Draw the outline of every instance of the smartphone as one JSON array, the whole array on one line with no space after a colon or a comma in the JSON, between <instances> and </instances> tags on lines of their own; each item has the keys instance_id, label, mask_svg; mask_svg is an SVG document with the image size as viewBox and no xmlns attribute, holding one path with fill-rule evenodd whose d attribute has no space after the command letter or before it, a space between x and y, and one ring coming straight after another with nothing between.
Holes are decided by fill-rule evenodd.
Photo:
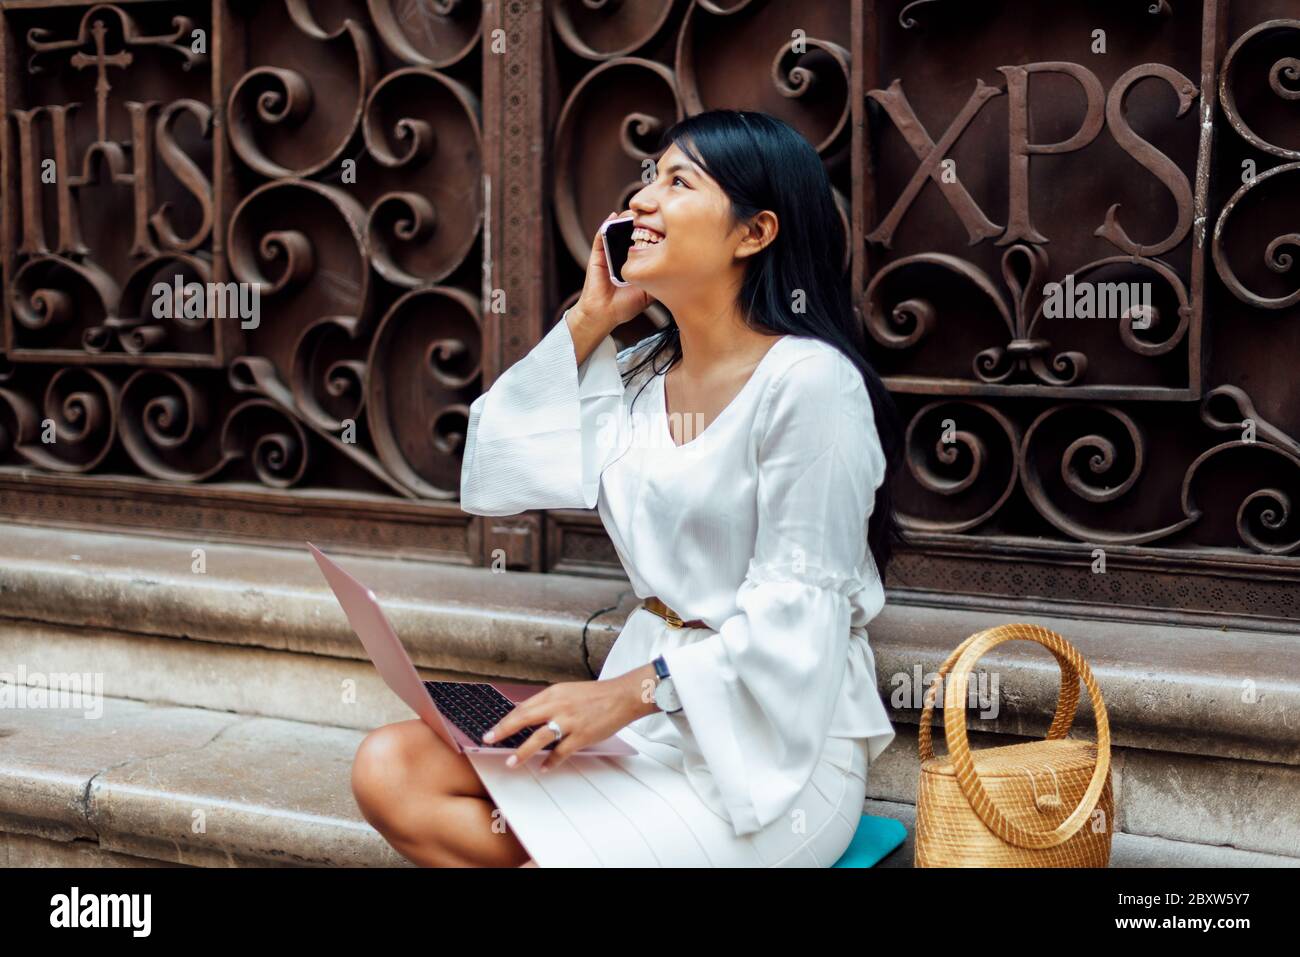
<instances>
[{"instance_id":1,"label":"smartphone","mask_svg":"<svg viewBox=\"0 0 1300 957\"><path fill-rule=\"evenodd\" d=\"M603 223L600 230L610 279L613 284L622 287L631 284L622 278L622 270L627 260L632 243L633 224L634 218L630 216L609 220Z\"/></svg>"}]
</instances>

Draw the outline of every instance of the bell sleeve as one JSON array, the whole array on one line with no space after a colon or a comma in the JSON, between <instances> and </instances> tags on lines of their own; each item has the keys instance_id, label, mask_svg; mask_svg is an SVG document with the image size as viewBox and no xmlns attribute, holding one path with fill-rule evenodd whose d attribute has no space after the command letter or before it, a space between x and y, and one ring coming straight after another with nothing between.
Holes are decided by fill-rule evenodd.
<instances>
[{"instance_id":1,"label":"bell sleeve","mask_svg":"<svg viewBox=\"0 0 1300 957\"><path fill-rule=\"evenodd\" d=\"M591 508L597 504L601 472L617 457L628 431L623 408L624 386L621 377L622 361L641 344L619 351L612 336L606 336L580 365L565 314L526 356L509 368L470 406L460 481L460 507L468 513L489 516L511 515L532 509Z\"/></svg>"},{"instance_id":2,"label":"bell sleeve","mask_svg":"<svg viewBox=\"0 0 1300 957\"><path fill-rule=\"evenodd\" d=\"M725 620L717 632L663 653L683 710L669 717L687 722L739 836L760 830L790 812L820 759L848 665L852 595L865 586L860 573L876 574L866 541L867 522L886 470L869 397L857 368L843 355L821 352L798 359L769 387L758 415L757 537L755 551L735 600L739 612Z\"/></svg>"}]
</instances>

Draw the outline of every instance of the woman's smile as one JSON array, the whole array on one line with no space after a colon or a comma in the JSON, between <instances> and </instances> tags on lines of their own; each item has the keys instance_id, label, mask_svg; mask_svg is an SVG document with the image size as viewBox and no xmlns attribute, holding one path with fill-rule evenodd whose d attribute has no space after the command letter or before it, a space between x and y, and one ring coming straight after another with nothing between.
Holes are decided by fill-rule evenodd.
<instances>
[{"instance_id":1,"label":"woman's smile","mask_svg":"<svg viewBox=\"0 0 1300 957\"><path fill-rule=\"evenodd\" d=\"M644 250L663 243L666 239L663 234L649 228L638 226L633 230L632 237L633 241L632 250Z\"/></svg>"}]
</instances>

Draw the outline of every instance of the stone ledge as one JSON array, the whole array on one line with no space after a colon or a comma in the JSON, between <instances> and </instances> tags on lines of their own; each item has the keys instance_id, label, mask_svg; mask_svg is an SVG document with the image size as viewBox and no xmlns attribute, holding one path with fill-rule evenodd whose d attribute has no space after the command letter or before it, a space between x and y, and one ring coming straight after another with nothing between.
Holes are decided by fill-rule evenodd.
<instances>
[{"instance_id":1,"label":"stone ledge","mask_svg":"<svg viewBox=\"0 0 1300 957\"><path fill-rule=\"evenodd\" d=\"M338 658L258 648L0 619L0 669L19 679L18 665L24 666L27 686L46 683L48 675L83 676L82 681L102 680L102 694L111 698L273 718L366 731L381 725L414 717L409 708L386 686L368 659ZM495 676L436 669L416 668L425 679L490 680Z\"/></svg>"},{"instance_id":2,"label":"stone ledge","mask_svg":"<svg viewBox=\"0 0 1300 957\"><path fill-rule=\"evenodd\" d=\"M1149 625L889 603L869 628L881 690L900 726L918 721L920 692L906 694L917 671L932 673L955 645L975 630L1026 619L1060 632L1085 655L1104 692L1115 746L1300 766L1300 637L1273 633ZM310 656L334 680L366 670L364 653L307 550L207 544L207 573L192 573L191 545L170 540L0 525L0 618L55 623L86 631L137 634ZM441 674L484 675L528 681L576 680L595 674L636 600L626 582L462 568L380 559L347 558L342 562L377 591L417 665ZM1005 705L994 722L969 713L971 728L1040 737L1049 725L1059 685L1058 665L1046 650L1023 641L998 647L981 661L976 671L997 676ZM167 642L155 645L157 665L136 656L137 684L147 688L149 669L165 668ZM1074 732L1092 736L1091 706L1085 697L1080 704ZM19 648L21 623L10 621L9 647ZM40 645L30 646L31 670L43 668ZM323 723L353 723L310 714ZM205 707L240 707L204 700ZM1243 700L1249 682L1255 701Z\"/></svg>"},{"instance_id":3,"label":"stone ledge","mask_svg":"<svg viewBox=\"0 0 1300 957\"><path fill-rule=\"evenodd\" d=\"M174 868L187 866L169 862L121 854L102 849L97 842L81 839L68 842L53 841L29 835L0 832L0 867L14 868L51 867L68 868Z\"/></svg>"},{"instance_id":4,"label":"stone ledge","mask_svg":"<svg viewBox=\"0 0 1300 957\"><path fill-rule=\"evenodd\" d=\"M404 704L384 686L368 662L325 658L254 648L175 641L151 637L85 633L57 626L35 626L11 634L0 624L0 662L37 653L50 671L82 669L103 672L107 701L126 697L200 706L205 712L224 711L227 721L253 714L301 723L348 727L358 732L412 716ZM1300 819L1292 811L1300 800L1300 768L1291 765L1153 751L1116 744L1111 753L1119 829L1139 836L1227 845L1247 851L1300 857ZM906 804L914 803L919 766L916 726L899 722L897 741L873 764L869 778L869 798ZM971 730L970 741L978 749L1031 739L1026 736ZM946 752L941 732L935 742L938 753ZM1091 730L1082 726L1071 733L1090 737ZM354 683L342 694L343 681ZM443 676L425 671L426 678Z\"/></svg>"},{"instance_id":5,"label":"stone ledge","mask_svg":"<svg viewBox=\"0 0 1300 957\"><path fill-rule=\"evenodd\" d=\"M108 755L68 768L45 768L39 747L27 749L36 773L0 767L0 829L63 841L95 841L105 852L208 865L243 863L331 864L389 860L392 850L357 817L346 785L351 754L365 729L410 715L378 680L308 553L294 550L207 545L207 575L193 574L188 543L11 526L0 546L0 658L21 661L31 670L104 672L110 694L141 699L125 705L187 716L163 735L149 727L118 756L91 731L87 751L105 746ZM1027 618L1062 633L1084 653L1104 690L1113 733L1118 826L1126 841L1149 849L1133 860L1218 858L1246 863L1265 857L1300 858L1300 834L1285 813L1299 794L1300 736L1287 725L1300 717L1300 658L1294 636L960 610L891 603L870 628L882 693L891 701L901 737L872 770L869 797L904 805L915 799L917 708L903 694L916 671L931 672L961 638L982 627ZM625 583L353 558L344 563L381 593L408 648L428 677L465 675L554 681L588 677L599 665L635 601ZM258 752L252 778L265 802L285 763L278 734L308 735L314 748L329 734L350 735L342 754L312 759L342 786L342 805L321 825L316 812L281 819L264 803L233 821L243 843L213 842L189 833L192 805L133 787L130 772L164 776L175 792L193 794L181 762L261 729L280 728ZM1059 670L1045 649L1018 642L987 655L976 672L998 676L1004 709L995 721L968 715L975 748L1043 735L1055 705ZM209 781L208 789L220 795L245 765L235 763ZM1091 706L1083 700L1072 735L1092 737ZM342 681L355 681L356 703L339 702ZM159 698L206 709L150 707ZM1242 701L1246 682L1254 683L1255 703ZM77 737L94 721L61 730ZM358 825L368 832L370 844L348 831Z\"/></svg>"},{"instance_id":6,"label":"stone ledge","mask_svg":"<svg viewBox=\"0 0 1300 957\"><path fill-rule=\"evenodd\" d=\"M1101 689L1115 746L1300 766L1300 635L1177 626L1157 626L1018 613L1014 608L1003 613L897 604L886 607L870 628L882 693L891 703L901 676L911 676L919 662L927 672L936 670L954 647L972 633L1001 624L1025 621L1056 631L1080 650ZM999 646L980 660L973 674L997 675L1004 706L995 720L982 720L976 711L968 709L968 727L1042 738L1054 714L1060 679L1058 664L1045 647L1019 640ZM1072 733L1095 738L1094 715L1083 688ZM893 709L902 721L919 722L920 706L903 713ZM942 708L935 709L936 736L942 740Z\"/></svg>"},{"instance_id":7,"label":"stone ledge","mask_svg":"<svg viewBox=\"0 0 1300 957\"><path fill-rule=\"evenodd\" d=\"M131 866L150 861L192 866L410 866L362 819L350 792L350 765L363 733L338 728L106 698L102 717L92 721L72 711L9 710L0 729L0 857L15 867L30 863ZM1112 867L1300 867L1296 821L1284 817L1294 803L1295 771L1275 766L1265 789L1251 786L1252 768L1243 762L1194 761L1164 766L1147 755L1117 751L1115 764L1116 826ZM908 827L908 842L880 865L887 867L911 867L915 829L915 739L907 734L901 748L890 748L868 773L867 812L896 817ZM1158 793L1171 782L1186 793ZM997 736L974 736L977 748ZM1239 813L1254 800L1253 814ZM896 795L900 781L913 782Z\"/></svg>"},{"instance_id":8,"label":"stone ledge","mask_svg":"<svg viewBox=\"0 0 1300 957\"><path fill-rule=\"evenodd\" d=\"M350 791L350 767L362 732L193 709L158 706L105 698L102 718L92 720L73 710L5 710L0 740L0 828L7 848L25 846L12 835L41 840L64 851L47 850L54 860L68 860L68 850L80 845L123 858L143 858L177 864L207 866L381 866L408 865L361 816Z\"/></svg>"},{"instance_id":9,"label":"stone ledge","mask_svg":"<svg viewBox=\"0 0 1300 957\"><path fill-rule=\"evenodd\" d=\"M365 660L364 652L308 550L177 541L161 538L0 524L0 617L88 628ZM587 629L591 617L624 603L629 613L635 600L627 582L515 572L501 573L428 563L344 556L339 563L374 590L418 666L542 681L588 674L583 651L585 636L593 662L602 661L619 630L608 624ZM203 547L206 573L194 573L193 549Z\"/></svg>"}]
</instances>

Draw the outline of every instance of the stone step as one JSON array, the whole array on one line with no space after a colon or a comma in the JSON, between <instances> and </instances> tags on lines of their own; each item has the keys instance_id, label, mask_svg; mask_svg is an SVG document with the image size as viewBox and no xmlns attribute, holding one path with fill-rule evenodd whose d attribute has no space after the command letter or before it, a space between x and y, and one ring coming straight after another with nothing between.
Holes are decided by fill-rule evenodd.
<instances>
[{"instance_id":1,"label":"stone step","mask_svg":"<svg viewBox=\"0 0 1300 957\"><path fill-rule=\"evenodd\" d=\"M0 523L0 618L64 625L76 628L362 660L364 652L308 550L198 543L142 535L133 536ZM588 660L596 669L619 631L610 621L588 628L590 618L633 599L628 583L579 577L491 571L419 562L340 556L341 564L377 592L389 617L417 664L467 673L507 673L522 680L548 680L585 673Z\"/></svg>"},{"instance_id":2,"label":"stone step","mask_svg":"<svg viewBox=\"0 0 1300 957\"><path fill-rule=\"evenodd\" d=\"M172 540L0 525L0 669L102 671L106 694L366 729L376 717L400 712L337 706L344 681L368 690L383 688L307 550L221 545L205 546L206 573L191 573L192 545ZM1035 615L1027 619L1059 632L1081 650L1103 690L1114 744L1132 748L1300 766L1300 635L1167 626ZM342 558L343 565L375 589L412 658L429 676L484 676L543 682L593 678L636 600L627 582L450 567L370 558ZM869 627L881 692L901 725L918 721L925 682L954 646L974 631L1022 618L1013 614L890 603ZM976 673L998 681L1004 708L988 721L969 711L970 726L1010 734L1042 735L1050 722L1059 685L1058 665L1045 649L1024 641L1001 645L979 662ZM1080 704L1075 729L1091 735L1093 719L1086 695Z\"/></svg>"},{"instance_id":3,"label":"stone step","mask_svg":"<svg viewBox=\"0 0 1300 957\"><path fill-rule=\"evenodd\" d=\"M362 731L411 715L379 680L307 551L240 546L205 546L205 573L192 572L193 547L168 540L9 526L0 528L0 680L14 681L22 665L27 684L42 684L41 672L96 673L108 697L148 707L221 715L230 723L258 720L351 735L352 750ZM1027 619L1063 633L1084 654L1102 688L1111 725L1118 829L1141 846L1166 841L1143 855L1187 861L1184 843L1210 848L1221 859L1300 858L1300 653L1300 639L1285 634L1131 624L1035 615ZM369 558L344 558L342 563L376 590L425 677L493 677L535 681L580 680L594 676L636 601L626 582L455 568ZM903 806L914 804L918 771L915 727L925 680L955 645L972 632L1019 616L891 603L870 626L881 692L890 704L900 737L871 769L868 798ZM999 647L981 661L976 673L998 680L1002 713L986 719L968 711L972 747L988 747L1041 737L1051 720L1060 679L1055 660L1040 646L1019 642ZM1092 707L1083 699L1071 735L1093 738ZM338 775L346 805L351 801L346 772ZM301 855L304 863L330 860L315 852ZM945 751L939 709L936 748Z\"/></svg>"},{"instance_id":4,"label":"stone step","mask_svg":"<svg viewBox=\"0 0 1300 957\"><path fill-rule=\"evenodd\" d=\"M98 718L70 709L6 709L0 716L0 860L19 865L130 866L143 862L201 866L390 866L407 864L360 815L350 789L350 767L363 732L282 720L105 698Z\"/></svg>"},{"instance_id":5,"label":"stone step","mask_svg":"<svg viewBox=\"0 0 1300 957\"><path fill-rule=\"evenodd\" d=\"M363 732L297 722L105 698L97 718L69 709L6 709L0 729L0 863L9 866L410 866L362 819L350 791L350 765ZM1115 834L1111 867L1297 867L1299 858L1121 832ZM907 803L869 796L864 810L902 820L908 830L907 842L879 865L883 867L911 867L914 853L915 808ZM1117 813L1122 828L1125 818L1123 775L1116 775ZM880 770L869 772L869 794L881 791Z\"/></svg>"}]
</instances>

